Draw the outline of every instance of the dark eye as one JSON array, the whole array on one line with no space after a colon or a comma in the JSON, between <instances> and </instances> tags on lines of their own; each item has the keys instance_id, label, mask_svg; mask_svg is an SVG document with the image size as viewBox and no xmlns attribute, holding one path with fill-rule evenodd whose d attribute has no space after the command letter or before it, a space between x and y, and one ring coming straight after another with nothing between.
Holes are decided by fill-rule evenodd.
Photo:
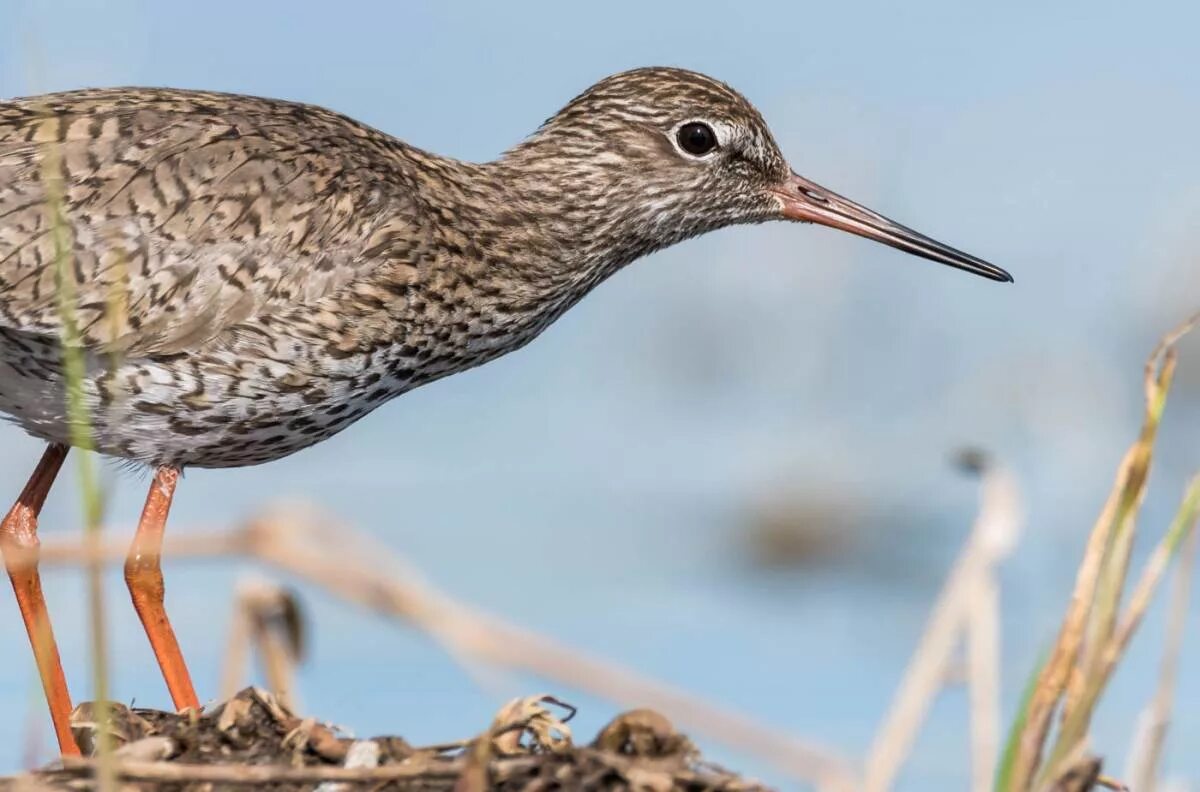
<instances>
[{"instance_id":1,"label":"dark eye","mask_svg":"<svg viewBox=\"0 0 1200 792\"><path fill-rule=\"evenodd\" d=\"M716 135L710 127L703 123L693 122L682 125L677 134L677 140L680 147L686 152L695 156L700 156L708 153L717 147Z\"/></svg>"}]
</instances>

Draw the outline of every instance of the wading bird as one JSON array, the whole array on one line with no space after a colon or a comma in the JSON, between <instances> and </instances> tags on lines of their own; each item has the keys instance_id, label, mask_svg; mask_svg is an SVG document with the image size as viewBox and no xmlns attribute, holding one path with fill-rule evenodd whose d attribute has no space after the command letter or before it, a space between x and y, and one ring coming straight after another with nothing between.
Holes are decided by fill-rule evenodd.
<instances>
[{"instance_id":1,"label":"wading bird","mask_svg":"<svg viewBox=\"0 0 1200 792\"><path fill-rule=\"evenodd\" d=\"M575 98L527 139L491 162L474 164L427 153L327 109L271 99L166 89L85 90L0 102L0 412L49 447L0 528L0 545L30 639L62 752L77 753L69 726L71 704L37 574L36 516L71 445L154 468L153 481L124 571L128 586L177 709L199 704L165 609L159 558L164 525L180 472L187 467L236 467L271 461L319 442L411 388L492 360L529 342L600 282L642 255L728 224L789 220L824 224L999 281L1012 280L1005 271L899 225L792 172L757 109L725 84L694 72L647 67L606 78ZM63 365L65 348L82 358L82 378L68 382ZM86 423L67 409L70 389L78 388Z\"/></svg>"}]
</instances>

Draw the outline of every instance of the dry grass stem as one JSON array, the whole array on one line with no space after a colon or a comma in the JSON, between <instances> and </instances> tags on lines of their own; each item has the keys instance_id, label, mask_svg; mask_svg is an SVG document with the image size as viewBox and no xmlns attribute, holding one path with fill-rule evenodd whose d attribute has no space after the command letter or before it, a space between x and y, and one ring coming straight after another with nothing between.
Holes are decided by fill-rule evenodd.
<instances>
[{"instance_id":1,"label":"dry grass stem","mask_svg":"<svg viewBox=\"0 0 1200 792\"><path fill-rule=\"evenodd\" d=\"M248 785L338 782L381 782L421 777L438 776L453 779L462 770L458 767L448 767L438 772L423 765L389 765L372 768L317 767L293 767L277 765L225 765L191 764L155 761L121 761L114 767L120 779L147 781L162 783L199 783ZM64 769L75 772L92 773L97 763L93 759L68 757L63 760Z\"/></svg>"},{"instance_id":2,"label":"dry grass stem","mask_svg":"<svg viewBox=\"0 0 1200 792\"><path fill-rule=\"evenodd\" d=\"M269 690L291 711L301 710L294 681L296 666L303 658L305 638L299 603L292 593L281 585L266 580L250 579L239 584L233 610L233 616L222 669L221 699L231 698L248 683L246 669L247 661L252 652L257 652Z\"/></svg>"},{"instance_id":3,"label":"dry grass stem","mask_svg":"<svg viewBox=\"0 0 1200 792\"><path fill-rule=\"evenodd\" d=\"M1171 561L1177 554L1182 543L1188 542L1195 531L1197 519L1200 514L1200 475L1190 481L1180 508L1167 533L1155 548L1130 596L1126 611L1107 648L1105 670L1111 673L1116 661L1126 648L1143 617Z\"/></svg>"},{"instance_id":4,"label":"dry grass stem","mask_svg":"<svg viewBox=\"0 0 1200 792\"><path fill-rule=\"evenodd\" d=\"M1183 555L1175 574L1163 654L1159 670L1157 686L1152 700L1140 718L1138 738L1131 755L1127 777L1131 779L1131 788L1143 792L1155 792L1157 777L1174 699L1184 632L1186 628L1188 608L1199 540L1194 521L1182 551ZM1200 479L1193 479L1192 490L1200 488Z\"/></svg>"},{"instance_id":5,"label":"dry grass stem","mask_svg":"<svg viewBox=\"0 0 1200 792\"><path fill-rule=\"evenodd\" d=\"M971 789L975 792L987 792L993 788L1000 749L1001 718L1000 713L1000 599L999 585L994 575L980 575L970 594L967 625L967 674L970 721L971 768Z\"/></svg>"},{"instance_id":6,"label":"dry grass stem","mask_svg":"<svg viewBox=\"0 0 1200 792\"><path fill-rule=\"evenodd\" d=\"M1020 495L1016 483L1009 473L999 468L985 468L981 493L981 506L971 533L935 604L920 642L912 657L894 700L875 738L865 766L863 788L868 792L883 792L891 787L909 753L932 701L944 685L950 661L974 617L973 606L985 604L988 595L979 592L993 587L994 566L1014 547L1021 519ZM994 710L995 685L994 674L995 658L981 659L968 656L973 668L967 672L974 679L973 692L990 702L985 706ZM978 763L972 778L987 780L983 789L990 788L995 751L994 747L986 757L974 756ZM980 742L993 740L986 727L977 725L973 732L976 747L981 748ZM975 648L982 651L989 642L995 644L994 635ZM988 632L988 614L978 628ZM985 778L982 771L983 766L989 769Z\"/></svg>"},{"instance_id":7,"label":"dry grass stem","mask_svg":"<svg viewBox=\"0 0 1200 792\"><path fill-rule=\"evenodd\" d=\"M1074 675L1063 709L1064 726L1072 720L1081 721L1090 717L1090 705L1085 699L1084 680L1094 677L1104 662L1104 654L1114 632L1127 576L1136 528L1136 519L1144 499L1150 472L1154 447L1168 391L1174 375L1177 357L1174 347L1160 343L1146 364L1144 382L1146 405L1146 417L1138 440L1130 450L1130 459L1126 480L1119 491L1087 629L1078 666L1083 673ZM1076 713L1081 706L1089 709Z\"/></svg>"}]
</instances>

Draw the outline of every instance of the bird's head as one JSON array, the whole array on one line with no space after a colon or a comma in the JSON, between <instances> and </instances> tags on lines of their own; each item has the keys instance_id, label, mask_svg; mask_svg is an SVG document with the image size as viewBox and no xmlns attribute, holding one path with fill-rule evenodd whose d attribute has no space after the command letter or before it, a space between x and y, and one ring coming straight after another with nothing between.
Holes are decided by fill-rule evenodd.
<instances>
[{"instance_id":1,"label":"bird's head","mask_svg":"<svg viewBox=\"0 0 1200 792\"><path fill-rule=\"evenodd\" d=\"M594 85L545 122L535 134L507 154L505 160L519 162L525 189L559 210L555 221L595 236L624 240L623 260L698 234L729 225L782 219L823 224L882 242L910 253L1004 282L1012 279L1004 270L911 230L793 173L759 112L740 94L719 81L694 72L672 68L642 68L611 76Z\"/></svg>"}]
</instances>

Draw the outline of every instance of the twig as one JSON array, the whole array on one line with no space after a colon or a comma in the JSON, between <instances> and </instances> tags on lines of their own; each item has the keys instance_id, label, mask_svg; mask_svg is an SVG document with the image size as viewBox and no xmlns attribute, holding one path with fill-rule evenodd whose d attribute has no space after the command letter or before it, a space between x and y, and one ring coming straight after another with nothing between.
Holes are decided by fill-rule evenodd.
<instances>
[{"instance_id":1,"label":"twig","mask_svg":"<svg viewBox=\"0 0 1200 792\"><path fill-rule=\"evenodd\" d=\"M306 766L229 764L217 765L154 761L122 761L113 765L119 778L162 783L206 783L247 785L319 782L379 782L421 777L430 778L454 778L461 770L460 762L448 763L444 766L432 766L428 763L396 764L370 768L350 768L331 766ZM63 769L70 772L91 773L95 771L97 763L91 758L63 757Z\"/></svg>"},{"instance_id":2,"label":"twig","mask_svg":"<svg viewBox=\"0 0 1200 792\"><path fill-rule=\"evenodd\" d=\"M382 568L378 554L364 558L348 552L355 543L352 532L344 528L338 542L312 540L325 538L310 513L256 519L239 529L198 534L175 533L163 553L172 558L210 558L242 554L309 581L350 602L386 615L409 621L455 649L492 664L531 673L631 707L648 707L660 710L684 728L705 733L728 746L765 759L791 775L830 792L846 792L858 788L851 765L831 751L778 732L740 714L712 705L680 690L568 648L538 634L517 627L453 601L428 586L415 584L393 570ZM42 564L80 564L92 556L79 543L56 541L43 545ZM99 555L107 562L123 561L124 547L111 542L99 549Z\"/></svg>"},{"instance_id":3,"label":"twig","mask_svg":"<svg viewBox=\"0 0 1200 792\"><path fill-rule=\"evenodd\" d=\"M247 678L247 667L251 652L251 628L250 620L240 595L235 599L230 627L225 645L224 656L221 666L221 681L218 689L220 700L231 700L241 688Z\"/></svg>"},{"instance_id":4,"label":"twig","mask_svg":"<svg viewBox=\"0 0 1200 792\"><path fill-rule=\"evenodd\" d=\"M245 665L252 651L256 649L268 687L284 707L294 712L301 710L294 682L294 667L302 658L305 640L299 605L291 593L281 586L270 581L246 579L238 587L222 673L221 698L230 699L246 684Z\"/></svg>"},{"instance_id":5,"label":"twig","mask_svg":"<svg viewBox=\"0 0 1200 792\"><path fill-rule=\"evenodd\" d=\"M907 757L932 700L943 686L949 661L963 633L980 585L991 585L992 568L1013 546L1020 521L1020 498L1015 480L1003 469L984 470L980 510L970 535L935 604L920 643L915 651L890 709L875 737L865 768L864 785L865 792L882 792L890 788L903 762ZM976 755L977 768L972 777L982 777L981 766L990 767L996 753L993 745L986 759ZM986 780L990 786L991 770Z\"/></svg>"}]
</instances>

